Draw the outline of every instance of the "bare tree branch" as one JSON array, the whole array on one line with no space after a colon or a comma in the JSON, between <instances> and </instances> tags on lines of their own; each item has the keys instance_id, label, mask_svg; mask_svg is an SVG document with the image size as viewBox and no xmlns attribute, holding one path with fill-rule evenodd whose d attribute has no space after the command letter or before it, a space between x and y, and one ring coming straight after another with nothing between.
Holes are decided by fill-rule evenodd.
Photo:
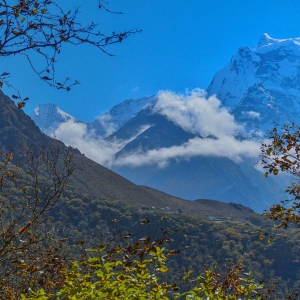
<instances>
[{"instance_id":1,"label":"bare tree branch","mask_svg":"<svg viewBox=\"0 0 300 300\"><path fill-rule=\"evenodd\" d=\"M54 1L46 0L22 0L18 1L14 0L0 0L0 56L5 57L20 54L25 56L33 70L41 79L52 87L69 91L72 86L80 83L76 80L70 84L68 76L64 81L57 81L55 72L56 58L63 46L67 43L74 45L88 44L97 48L104 53L111 56L114 55L108 50L108 46L120 43L125 39L132 35L140 32L140 30L134 29L107 34L100 30L98 24L92 22L88 24L84 24L78 22L79 8L75 7L73 10L65 11ZM108 9L108 2L103 0L98 0L98 7L110 13L122 14L119 12L114 12ZM9 85L8 76L5 71L0 77L0 88L4 83ZM20 99L20 108L26 104L18 92L17 99ZM44 61L41 65L40 57Z\"/></svg>"}]
</instances>

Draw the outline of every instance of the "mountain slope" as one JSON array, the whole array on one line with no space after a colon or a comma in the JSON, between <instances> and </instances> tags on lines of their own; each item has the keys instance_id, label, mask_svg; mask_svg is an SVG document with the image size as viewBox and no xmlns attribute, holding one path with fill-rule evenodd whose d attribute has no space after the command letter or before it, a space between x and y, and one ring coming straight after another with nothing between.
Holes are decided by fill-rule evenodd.
<instances>
[{"instance_id":1,"label":"mountain slope","mask_svg":"<svg viewBox=\"0 0 300 300\"><path fill-rule=\"evenodd\" d=\"M228 155L232 159L211 156L209 151L215 146L210 147L204 156L193 157L192 153L189 158L180 153L176 156L172 150L180 151L193 139L199 138L198 143L205 140L191 132L199 132L205 137L201 130L188 132L175 124L176 120L152 112L152 107L156 102L156 97L146 97L134 100L126 100L112 108L109 112L101 116L94 122L87 124L88 131L97 128L96 132L113 146L113 142L120 142L117 149L111 147L109 154L115 153L114 159L106 160L112 163L113 170L138 184L149 185L153 187L183 198L194 199L201 197L218 199L224 201L238 201L259 210L285 198L285 195L271 178L266 182L262 175L248 162L238 165L234 156ZM300 39L274 39L264 33L255 47L241 47L224 68L217 72L207 90L207 98L215 94L221 100L224 111L228 108L235 118L232 122L238 121L244 125L246 133L239 126L239 131L235 133L235 141L240 140L246 141L245 137L260 141L267 129L271 129L275 122L281 125L290 122L300 122ZM192 121L198 117L192 110L185 112L186 106L182 104L183 115ZM231 139L227 139L229 147L235 148L235 142ZM204 118L201 126L205 127L210 120ZM223 156L224 145L216 155ZM220 105L218 100L213 97L216 106ZM185 101L187 97L185 98L178 95L178 99ZM167 107L171 103L166 103L167 108L178 109L173 106ZM254 150L249 156L254 155L259 155ZM222 122L216 118L218 127ZM102 146L102 141L97 140L98 145ZM152 154L157 156L151 161ZM150 154L147 159L145 153ZM177 146L183 146L180 150ZM158 162L159 167L154 164Z\"/></svg>"},{"instance_id":2,"label":"mountain slope","mask_svg":"<svg viewBox=\"0 0 300 300\"><path fill-rule=\"evenodd\" d=\"M149 107L142 110L122 127L106 139L107 141L116 139L120 140L129 139L137 134L141 128L146 128L141 132L131 141L126 144L124 148L115 155L115 160L130 153L140 151L144 151L166 147L170 147L175 145L179 145L197 136L196 135L185 131L180 127L161 115L153 112L152 107Z\"/></svg>"},{"instance_id":3,"label":"mountain slope","mask_svg":"<svg viewBox=\"0 0 300 300\"><path fill-rule=\"evenodd\" d=\"M96 129L98 132L102 132L102 135L104 138L112 134L120 128L127 122L137 115L141 110L149 106L154 104L158 99L154 96L148 96L143 98L133 99L127 99L120 103L114 106L107 112L101 115L94 121L90 123L92 128Z\"/></svg>"},{"instance_id":4,"label":"mountain slope","mask_svg":"<svg viewBox=\"0 0 300 300\"><path fill-rule=\"evenodd\" d=\"M63 111L58 107L56 105L49 103L51 104L41 104L37 107L34 110L30 116L31 118L40 129L41 131L49 136L53 136L59 125L65 122L71 121L75 122L79 122L79 121L70 115Z\"/></svg>"},{"instance_id":5,"label":"mountain slope","mask_svg":"<svg viewBox=\"0 0 300 300\"><path fill-rule=\"evenodd\" d=\"M78 166L82 167L82 170L76 170L71 181L71 182L81 193L85 193L105 199L116 200L122 200L135 205L142 205L150 203L159 206L160 200L156 198L126 179L85 157L77 151L70 149L74 154L74 161ZM66 147L61 142L53 140L41 132L32 120L21 110L16 107L14 103L0 90L0 104L2 108L0 112L0 145L3 150L8 151L11 144L15 147L17 153L17 146L22 144L26 147L31 145L40 146L48 146L54 143L58 144L62 147Z\"/></svg>"},{"instance_id":6,"label":"mountain slope","mask_svg":"<svg viewBox=\"0 0 300 300\"><path fill-rule=\"evenodd\" d=\"M84 195L90 198L105 199L111 201L120 200L134 207L138 208L143 206L148 207L154 206L158 208L169 206L174 211L180 208L183 213L195 215L204 215L203 207L198 205L196 209L193 209L193 201L187 205L189 201L170 196L157 191L153 192L152 188L142 187L136 185L115 173L80 154L77 149L67 148L74 153L74 162L83 170L76 170L71 179L70 183L76 191L76 195ZM17 146L21 144L27 148L32 144L38 147L49 146L55 144L61 147L66 147L60 141L54 140L43 134L30 118L21 110L0 90L0 104L2 108L0 111L0 148L4 151L10 151L10 145L15 146L14 151L17 157L18 151ZM220 204L219 212L225 219L234 213L235 208L229 205L225 205L215 200L214 205L217 208ZM243 208L243 211L248 212L246 215L241 214L236 217L239 219L247 219L253 212L247 208ZM221 213L224 207L224 214ZM206 212L209 214L210 210Z\"/></svg>"},{"instance_id":7,"label":"mountain slope","mask_svg":"<svg viewBox=\"0 0 300 300\"><path fill-rule=\"evenodd\" d=\"M173 123L164 116L153 112L150 106L141 112L111 136L107 139L126 139L134 134L134 131L143 126L149 125L149 128L141 133L134 139L127 144L124 148L115 155L115 163L111 168L116 172L139 185L146 185L172 195L186 199L193 200L200 198L215 199L226 202L231 202L240 203L257 211L261 211L267 208L270 204L281 200L284 195L280 190L275 182L270 179L267 186L265 183L259 184L262 179L263 175L248 164L245 163L243 169L237 164L228 158L224 157L202 156L190 157L166 160L165 165L161 166L146 162L141 166L136 163L134 153L144 153L152 150L161 149L183 144L196 137L195 135L184 131L182 128ZM122 162L127 161L127 156L131 157L131 165L126 164L122 166ZM276 193L271 192L276 189Z\"/></svg>"}]
</instances>

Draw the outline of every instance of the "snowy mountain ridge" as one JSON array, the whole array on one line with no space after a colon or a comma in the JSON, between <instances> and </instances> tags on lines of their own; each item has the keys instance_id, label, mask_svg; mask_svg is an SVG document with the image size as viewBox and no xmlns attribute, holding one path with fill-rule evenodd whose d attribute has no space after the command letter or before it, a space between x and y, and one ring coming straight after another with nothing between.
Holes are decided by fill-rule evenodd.
<instances>
[{"instance_id":1,"label":"snowy mountain ridge","mask_svg":"<svg viewBox=\"0 0 300 300\"><path fill-rule=\"evenodd\" d=\"M300 38L274 39L265 33L260 38L257 44L252 48L248 47L240 47L226 66L217 72L207 90L207 98L214 95L220 100L223 106L228 108L238 122L244 124L246 131L258 136L273 126L274 122L281 124L291 122L300 123ZM86 123L89 132L100 138L105 138L115 132L145 108L156 103L157 96L149 96L137 99L128 99L116 105L93 121ZM44 104L38 107L31 116L44 133L52 135L61 123L71 120L80 122L73 117L54 106Z\"/></svg>"},{"instance_id":2,"label":"snowy mountain ridge","mask_svg":"<svg viewBox=\"0 0 300 300\"><path fill-rule=\"evenodd\" d=\"M62 110L54 104L41 104L37 107L34 110L30 116L35 123L41 130L41 131L49 136L53 136L60 125L66 122L71 121L77 123L85 124L90 134L101 138L105 138L112 134L120 128L127 122L138 114L143 109L154 104L158 99L154 96L148 96L138 99L127 99L120 103L114 106L107 112L101 115L95 120L91 122L82 122Z\"/></svg>"},{"instance_id":3,"label":"snowy mountain ridge","mask_svg":"<svg viewBox=\"0 0 300 300\"><path fill-rule=\"evenodd\" d=\"M271 38L268 34L264 34L260 39L256 46L252 49L248 47L240 47L237 52L226 66L217 72L207 90L209 96L216 95L223 105L230 108L237 121L246 124L247 130L260 130L264 131L273 126L273 122L277 122L281 125L290 122L294 122L299 123L300 103L300 38L276 39Z\"/></svg>"},{"instance_id":4,"label":"snowy mountain ridge","mask_svg":"<svg viewBox=\"0 0 300 300\"><path fill-rule=\"evenodd\" d=\"M60 124L66 122L70 120L74 122L79 122L78 120L69 114L60 109L59 107L54 104L50 103L46 104L41 104L37 107L34 110L30 116L35 123L41 130L41 131L50 136L54 136L53 135Z\"/></svg>"},{"instance_id":5,"label":"snowy mountain ridge","mask_svg":"<svg viewBox=\"0 0 300 300\"><path fill-rule=\"evenodd\" d=\"M146 97L135 99L127 99L120 103L114 106L107 112L101 115L94 121L90 123L91 128L95 129L102 135L103 139L112 134L120 128L127 122L137 115L141 110L146 108L151 105L152 105L157 101L157 97L153 96L146 96Z\"/></svg>"}]
</instances>

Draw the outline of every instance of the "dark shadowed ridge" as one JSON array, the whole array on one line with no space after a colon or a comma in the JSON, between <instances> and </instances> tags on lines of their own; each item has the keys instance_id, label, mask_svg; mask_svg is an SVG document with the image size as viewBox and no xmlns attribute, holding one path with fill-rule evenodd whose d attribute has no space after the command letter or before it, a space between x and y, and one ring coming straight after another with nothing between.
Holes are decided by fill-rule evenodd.
<instances>
[{"instance_id":1,"label":"dark shadowed ridge","mask_svg":"<svg viewBox=\"0 0 300 300\"><path fill-rule=\"evenodd\" d=\"M71 183L82 193L87 193L104 199L115 200L123 200L130 203L135 204L139 203L143 204L154 203L158 205L160 201L155 197L151 195L134 184L113 172L89 159L82 155L78 150L70 149L74 154L74 161L83 170L77 170L73 176ZM15 153L19 145L26 147L33 145L40 147L45 146L49 146L54 143L66 148L63 143L53 140L41 132L32 120L22 110L17 108L14 102L0 90L0 103L1 107L0 116L0 140L2 150L9 151L9 145L13 146Z\"/></svg>"},{"instance_id":2,"label":"dark shadowed ridge","mask_svg":"<svg viewBox=\"0 0 300 300\"><path fill-rule=\"evenodd\" d=\"M70 183L81 194L87 194L90 196L113 201L120 200L139 208L144 207L154 207L158 209L166 207L170 207L173 212L178 210L184 213L192 215L204 215L208 216L212 214L222 217L241 219L247 219L253 211L243 206L238 209L231 204L222 203L218 201L205 200L201 201L189 201L175 197L147 187L138 186L126 179L82 155L77 149L73 149L69 147L68 149L74 153L74 161L83 170L76 170ZM20 144L26 147L33 145L40 147L44 146L47 147L54 144L67 148L62 142L54 140L42 133L32 120L22 110L17 108L14 102L0 90L0 103L1 107L0 114L0 149L8 151L11 144L16 153Z\"/></svg>"}]
</instances>

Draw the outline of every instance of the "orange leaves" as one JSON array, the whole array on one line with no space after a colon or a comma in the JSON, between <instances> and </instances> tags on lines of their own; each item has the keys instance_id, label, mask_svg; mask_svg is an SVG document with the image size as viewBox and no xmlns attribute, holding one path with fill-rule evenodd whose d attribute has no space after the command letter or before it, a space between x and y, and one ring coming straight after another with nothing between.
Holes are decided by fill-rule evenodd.
<instances>
[{"instance_id":1,"label":"orange leaves","mask_svg":"<svg viewBox=\"0 0 300 300\"><path fill-rule=\"evenodd\" d=\"M25 102L18 102L17 105L19 109L23 108L25 106Z\"/></svg>"},{"instance_id":2,"label":"orange leaves","mask_svg":"<svg viewBox=\"0 0 300 300\"><path fill-rule=\"evenodd\" d=\"M6 163L10 162L13 158L14 154L12 152L8 154L7 155L7 156L5 160L5 164Z\"/></svg>"},{"instance_id":3,"label":"orange leaves","mask_svg":"<svg viewBox=\"0 0 300 300\"><path fill-rule=\"evenodd\" d=\"M18 234L22 234L27 228L25 225L24 227L20 228L18 232Z\"/></svg>"},{"instance_id":4,"label":"orange leaves","mask_svg":"<svg viewBox=\"0 0 300 300\"><path fill-rule=\"evenodd\" d=\"M182 251L178 249L177 250L173 250L169 251L167 255L170 256L172 256L180 253Z\"/></svg>"},{"instance_id":5,"label":"orange leaves","mask_svg":"<svg viewBox=\"0 0 300 300\"><path fill-rule=\"evenodd\" d=\"M17 105L19 109L20 109L24 107L26 103L24 101L30 100L29 99L29 97L24 98L22 101L17 102ZM21 97L13 94L12 97L14 99L21 99Z\"/></svg>"}]
</instances>

